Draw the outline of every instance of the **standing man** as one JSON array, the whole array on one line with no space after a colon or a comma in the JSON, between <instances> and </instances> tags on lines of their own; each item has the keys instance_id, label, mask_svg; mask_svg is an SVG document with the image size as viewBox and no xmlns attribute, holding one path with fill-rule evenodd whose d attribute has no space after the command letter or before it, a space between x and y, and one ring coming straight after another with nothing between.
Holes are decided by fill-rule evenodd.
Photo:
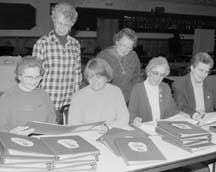
<instances>
[{"instance_id":1,"label":"standing man","mask_svg":"<svg viewBox=\"0 0 216 172\"><path fill-rule=\"evenodd\" d=\"M129 101L130 95L132 88L136 82L137 83L140 79L140 74L141 68L140 61L136 53L133 49L136 46L137 40L136 32L129 28L124 28L114 35L113 39L114 45L103 50L97 55L98 58L102 58L106 60L109 64L112 67L114 76L113 77L112 84L113 84L120 87L123 93L126 103L130 102Z\"/></svg>"},{"instance_id":2,"label":"standing man","mask_svg":"<svg viewBox=\"0 0 216 172\"><path fill-rule=\"evenodd\" d=\"M194 119L198 121L200 121L205 113L215 111L216 109L216 100L214 88L215 86L210 84L208 80L205 80L214 64L212 57L208 54L204 52L199 52L201 53L198 53L192 58L191 63L190 69L191 69L190 73L183 77L175 81L173 85L174 97L175 100L180 109L181 110L190 115Z\"/></svg>"},{"instance_id":3,"label":"standing man","mask_svg":"<svg viewBox=\"0 0 216 172\"><path fill-rule=\"evenodd\" d=\"M71 4L67 3L58 3L52 10L52 18L54 29L44 36L38 40L34 46L33 51L33 56L37 57L43 61L43 65L45 72L40 86L49 94L54 104L56 112L57 118L57 123L62 124L63 120L61 113L62 108L66 105L69 105L71 100L71 96L78 91L82 79L81 70L80 45L78 41L69 35L70 30L75 23L78 15L75 9Z\"/></svg>"}]
</instances>

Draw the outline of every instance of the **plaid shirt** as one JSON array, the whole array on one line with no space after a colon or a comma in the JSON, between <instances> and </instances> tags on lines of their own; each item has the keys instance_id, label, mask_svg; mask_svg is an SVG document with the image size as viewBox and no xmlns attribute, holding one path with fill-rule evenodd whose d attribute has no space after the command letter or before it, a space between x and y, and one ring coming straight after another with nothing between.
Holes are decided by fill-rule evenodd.
<instances>
[{"instance_id":1,"label":"plaid shirt","mask_svg":"<svg viewBox=\"0 0 216 172\"><path fill-rule=\"evenodd\" d=\"M34 46L33 51L33 56L37 57L43 61L43 65L45 72L40 86L49 94L54 104L56 110L60 110L64 105L70 104L71 98L74 93L78 91L81 83L82 77L81 70L80 45L78 41L70 36L67 37L67 42L64 48L55 35L52 30L49 34L39 39Z\"/></svg>"}]
</instances>

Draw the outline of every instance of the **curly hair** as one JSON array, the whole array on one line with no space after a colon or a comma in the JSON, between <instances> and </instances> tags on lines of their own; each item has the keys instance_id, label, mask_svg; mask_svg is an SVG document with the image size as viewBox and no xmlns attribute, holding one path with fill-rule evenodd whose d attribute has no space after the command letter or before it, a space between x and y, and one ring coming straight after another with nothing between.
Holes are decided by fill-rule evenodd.
<instances>
[{"instance_id":1,"label":"curly hair","mask_svg":"<svg viewBox=\"0 0 216 172\"><path fill-rule=\"evenodd\" d=\"M129 38L129 39L133 41L134 45L133 43L133 47L135 47L137 43L137 36L135 31L129 28L125 28L121 30L113 36L113 42L115 43L121 39L125 36Z\"/></svg>"},{"instance_id":2,"label":"curly hair","mask_svg":"<svg viewBox=\"0 0 216 172\"><path fill-rule=\"evenodd\" d=\"M56 5L55 6L52 10L52 19L55 19L58 14L63 14L63 16L67 19L68 19L73 23L75 23L78 17L78 14L75 8L69 3L62 2L64 3L59 3Z\"/></svg>"}]
</instances>

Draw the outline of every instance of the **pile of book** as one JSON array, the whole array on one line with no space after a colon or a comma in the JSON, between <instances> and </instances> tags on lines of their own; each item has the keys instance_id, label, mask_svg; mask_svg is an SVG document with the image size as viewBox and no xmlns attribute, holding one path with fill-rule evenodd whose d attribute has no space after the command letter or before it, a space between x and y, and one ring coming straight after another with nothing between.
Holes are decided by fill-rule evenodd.
<instances>
[{"instance_id":1,"label":"pile of book","mask_svg":"<svg viewBox=\"0 0 216 172\"><path fill-rule=\"evenodd\" d=\"M95 171L96 169L99 156L100 153L98 149L83 138L77 135L63 136L58 136L44 137L38 138L18 135L6 132L0 132L0 171L49 171L71 171Z\"/></svg>"},{"instance_id":2,"label":"pile of book","mask_svg":"<svg viewBox=\"0 0 216 172\"><path fill-rule=\"evenodd\" d=\"M211 141L211 134L206 130L195 124L190 123L186 121L158 121L157 123L156 132L162 136L162 139L183 149L190 152L194 152L211 146L214 145Z\"/></svg>"},{"instance_id":3,"label":"pile of book","mask_svg":"<svg viewBox=\"0 0 216 172\"><path fill-rule=\"evenodd\" d=\"M126 165L137 165L141 164L150 163L160 162L166 160L166 159L157 147L148 136L148 135L139 129L130 130L126 130L118 128L113 128L110 130L97 140L101 142L116 155L122 157Z\"/></svg>"}]
</instances>

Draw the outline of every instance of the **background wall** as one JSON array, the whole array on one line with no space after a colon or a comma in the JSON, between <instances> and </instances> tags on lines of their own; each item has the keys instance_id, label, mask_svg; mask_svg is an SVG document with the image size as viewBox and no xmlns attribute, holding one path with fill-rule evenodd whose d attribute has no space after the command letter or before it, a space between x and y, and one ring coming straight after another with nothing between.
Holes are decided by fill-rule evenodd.
<instances>
[{"instance_id":1,"label":"background wall","mask_svg":"<svg viewBox=\"0 0 216 172\"><path fill-rule=\"evenodd\" d=\"M30 30L0 30L0 36L31 36L29 37L36 36L41 36L48 32L52 26L50 16L49 17L50 11L50 3L54 3L64 1L72 2L76 7L99 8L127 10L143 11L147 11L149 12L156 7L165 7L165 13L171 13L201 15L216 16L216 6L208 5L202 5L194 2L197 1L187 0L184 1L180 0L170 0L169 2L166 0L108 0L0 0L0 3L28 3L37 9L36 16L36 26ZM154 36L159 37L164 37L166 38L170 36L169 34L147 34L139 36L143 37L150 37ZM87 32L82 33L78 33L79 36L86 36L87 33L90 37L96 33ZM191 35L185 35L185 39L192 39Z\"/></svg>"}]
</instances>

